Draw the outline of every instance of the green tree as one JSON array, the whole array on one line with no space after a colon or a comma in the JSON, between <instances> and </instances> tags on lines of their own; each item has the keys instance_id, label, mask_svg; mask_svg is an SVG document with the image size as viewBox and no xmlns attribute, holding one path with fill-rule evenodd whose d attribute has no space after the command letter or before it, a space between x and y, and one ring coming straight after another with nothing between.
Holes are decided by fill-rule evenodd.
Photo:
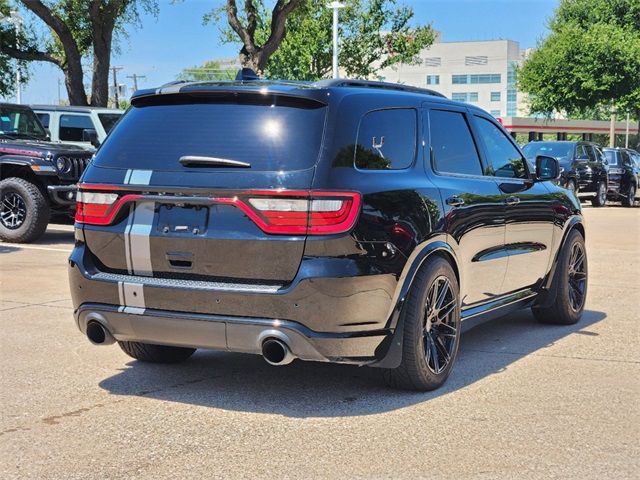
<instances>
[{"instance_id":1,"label":"green tree","mask_svg":"<svg viewBox=\"0 0 640 480\"><path fill-rule=\"evenodd\" d=\"M345 8L341 9L339 27L340 47L339 64L349 77L369 78L383 68L400 63L419 63L418 53L433 43L436 34L430 25L413 26L414 14L413 9L398 4L397 0L344 0ZM286 35L281 43L261 69L269 77L296 80L317 80L328 76L332 69L332 11L328 9L326 0L303 0L299 7L291 13L286 23ZM259 40L264 40L272 29L272 19L261 1L250 2L254 7L254 36ZM223 42L232 43L238 40L233 29L225 29L222 35Z\"/></svg>"},{"instance_id":2,"label":"green tree","mask_svg":"<svg viewBox=\"0 0 640 480\"><path fill-rule=\"evenodd\" d=\"M184 69L177 77L178 80L195 81L208 81L233 80L236 75L237 71L222 67L219 62L213 61L205 61L202 65Z\"/></svg>"},{"instance_id":3,"label":"green tree","mask_svg":"<svg viewBox=\"0 0 640 480\"><path fill-rule=\"evenodd\" d=\"M578 116L596 112L610 111L612 106L619 111L631 111L635 117L640 118L640 0L562 0L550 24L550 34L524 63L518 74L519 87L530 95L530 107L533 112L550 114L555 111L564 112L571 116Z\"/></svg>"},{"instance_id":4,"label":"green tree","mask_svg":"<svg viewBox=\"0 0 640 480\"><path fill-rule=\"evenodd\" d=\"M14 3L23 11L32 14L37 20L23 27L21 38L17 38L13 30L5 28L0 29L0 51L2 55L27 62L36 61L44 61L58 66L64 74L70 105L83 105L106 106L108 101L110 63L114 45L114 38L126 36L125 27L130 24L140 25L140 11L157 14L157 0L53 0L45 2L38 0L21 0ZM89 58L92 62L90 99L85 90L84 83L84 68L82 62ZM44 25L48 34L43 38L36 33ZM0 7L9 7L9 0L0 0Z\"/></svg>"}]
</instances>

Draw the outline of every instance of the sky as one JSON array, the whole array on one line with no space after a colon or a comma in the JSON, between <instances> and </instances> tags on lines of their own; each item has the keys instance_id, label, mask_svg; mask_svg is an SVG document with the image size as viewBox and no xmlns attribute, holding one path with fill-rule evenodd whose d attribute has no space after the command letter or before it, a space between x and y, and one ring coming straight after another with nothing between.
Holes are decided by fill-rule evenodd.
<instances>
[{"instance_id":1,"label":"sky","mask_svg":"<svg viewBox=\"0 0 640 480\"><path fill-rule=\"evenodd\" d=\"M132 91L132 80L126 77L134 74L147 76L138 82L139 89L154 87L175 79L182 69L202 64L205 60L237 56L239 45L221 45L219 38L219 28L215 25L203 25L202 19L203 15L222 3L221 0L184 0L180 2L160 0L160 11L158 17L143 16L141 29L129 28L129 38L121 41L120 52L113 56L112 65L123 67L118 73L118 82L127 84L129 95ZM431 23L435 29L441 32L443 41L457 41L507 39L519 41L521 48L534 47L538 41L546 35L548 21L557 5L559 0L397 0L414 8L416 21L422 24ZM22 103L58 103L58 90L63 101L66 97L62 73L57 67L43 63L33 63L31 67L31 78L28 86L23 86Z\"/></svg>"}]
</instances>

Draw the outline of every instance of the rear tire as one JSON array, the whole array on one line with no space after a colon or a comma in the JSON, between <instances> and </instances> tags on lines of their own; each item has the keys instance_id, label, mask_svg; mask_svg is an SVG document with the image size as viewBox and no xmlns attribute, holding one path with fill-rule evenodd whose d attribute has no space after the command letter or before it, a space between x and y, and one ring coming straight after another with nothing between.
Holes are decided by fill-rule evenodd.
<instances>
[{"instance_id":1,"label":"rear tire","mask_svg":"<svg viewBox=\"0 0 640 480\"><path fill-rule=\"evenodd\" d=\"M442 385L448 377L457 357L460 334L460 306L458 281L450 263L438 256L426 264L417 274L403 311L404 322L402 360L400 365L394 369L383 370L383 376L388 385L394 388L424 391L434 390Z\"/></svg>"},{"instance_id":2,"label":"rear tire","mask_svg":"<svg viewBox=\"0 0 640 480\"><path fill-rule=\"evenodd\" d=\"M622 205L626 207L633 207L635 202L635 194L636 188L634 184L630 184L626 197L623 197L622 201Z\"/></svg>"},{"instance_id":3,"label":"rear tire","mask_svg":"<svg viewBox=\"0 0 640 480\"><path fill-rule=\"evenodd\" d=\"M595 195L591 201L594 207L601 207L606 204L607 192L607 186L604 181L600 181L598 184Z\"/></svg>"},{"instance_id":4,"label":"rear tire","mask_svg":"<svg viewBox=\"0 0 640 480\"><path fill-rule=\"evenodd\" d=\"M174 347L161 345L148 344L139 342L125 341L119 341L118 343L121 349L129 356L140 361L154 363L178 363L184 361L190 357L196 350L195 348Z\"/></svg>"},{"instance_id":5,"label":"rear tire","mask_svg":"<svg viewBox=\"0 0 640 480\"><path fill-rule=\"evenodd\" d=\"M575 324L579 321L583 313L587 295L588 265L584 237L575 229L570 232L559 259L553 285L557 290L557 295L554 304L548 307L533 307L532 311L536 319L541 323L567 325Z\"/></svg>"},{"instance_id":6,"label":"rear tire","mask_svg":"<svg viewBox=\"0 0 640 480\"><path fill-rule=\"evenodd\" d=\"M0 240L7 242L20 243L28 243L36 240L43 235L46 230L50 216L50 208L47 200L39 188L32 183L22 178L12 177L0 181Z\"/></svg>"}]
</instances>

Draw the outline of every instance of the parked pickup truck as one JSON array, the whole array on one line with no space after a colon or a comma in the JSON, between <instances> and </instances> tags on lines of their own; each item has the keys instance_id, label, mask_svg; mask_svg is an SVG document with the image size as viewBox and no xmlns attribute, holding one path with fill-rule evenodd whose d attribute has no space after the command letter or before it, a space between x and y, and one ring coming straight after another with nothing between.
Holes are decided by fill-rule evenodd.
<instances>
[{"instance_id":1,"label":"parked pickup truck","mask_svg":"<svg viewBox=\"0 0 640 480\"><path fill-rule=\"evenodd\" d=\"M11 242L32 242L45 233L51 214L73 217L75 210L76 184L92 157L92 152L80 146L51 142L48 134L36 115L28 106L0 103L0 240Z\"/></svg>"}]
</instances>

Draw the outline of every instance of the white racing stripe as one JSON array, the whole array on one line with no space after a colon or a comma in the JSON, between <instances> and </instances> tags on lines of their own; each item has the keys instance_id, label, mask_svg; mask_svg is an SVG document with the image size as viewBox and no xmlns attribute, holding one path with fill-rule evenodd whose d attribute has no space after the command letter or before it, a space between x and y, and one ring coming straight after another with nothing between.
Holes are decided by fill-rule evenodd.
<instances>
[{"instance_id":1,"label":"white racing stripe","mask_svg":"<svg viewBox=\"0 0 640 480\"><path fill-rule=\"evenodd\" d=\"M125 256L128 273L143 276L153 276L150 254L150 235L153 224L155 213L155 206L154 202L140 202L130 207L129 216L124 234L125 248ZM124 184L129 185L147 185L150 183L152 172L151 170L142 170L128 169L125 175Z\"/></svg>"}]
</instances>

